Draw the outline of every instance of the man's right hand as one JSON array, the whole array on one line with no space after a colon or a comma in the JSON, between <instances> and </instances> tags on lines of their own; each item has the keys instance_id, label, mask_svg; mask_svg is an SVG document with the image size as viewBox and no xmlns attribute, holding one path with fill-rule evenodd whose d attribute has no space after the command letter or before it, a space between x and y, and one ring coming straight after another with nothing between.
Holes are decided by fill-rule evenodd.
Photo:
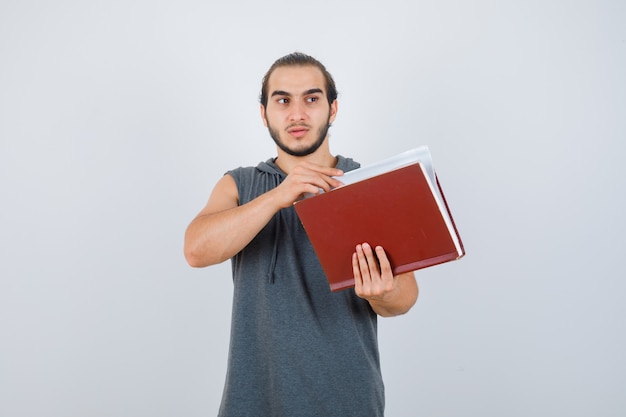
<instances>
[{"instance_id":1,"label":"man's right hand","mask_svg":"<svg viewBox=\"0 0 626 417\"><path fill-rule=\"evenodd\" d=\"M290 206L305 194L318 194L322 190L326 192L341 185L340 181L331 177L343 175L343 171L339 169L321 166L304 160L303 162L295 166L280 185L275 189L270 191L275 199L280 208L285 208Z\"/></svg>"}]
</instances>

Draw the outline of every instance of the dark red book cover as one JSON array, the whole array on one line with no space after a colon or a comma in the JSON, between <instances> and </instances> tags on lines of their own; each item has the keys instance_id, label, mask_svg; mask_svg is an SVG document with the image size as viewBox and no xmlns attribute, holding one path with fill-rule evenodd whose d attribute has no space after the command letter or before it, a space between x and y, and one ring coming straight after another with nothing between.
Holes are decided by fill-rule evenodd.
<instances>
[{"instance_id":1,"label":"dark red book cover","mask_svg":"<svg viewBox=\"0 0 626 417\"><path fill-rule=\"evenodd\" d=\"M351 258L357 244L367 242L373 247L380 245L385 249L395 275L443 263L461 258L465 253L461 240L436 178L432 182L420 162L409 165L320 194L295 202L295 209L313 246L327 277L332 291L337 291L354 286Z\"/></svg>"}]
</instances>

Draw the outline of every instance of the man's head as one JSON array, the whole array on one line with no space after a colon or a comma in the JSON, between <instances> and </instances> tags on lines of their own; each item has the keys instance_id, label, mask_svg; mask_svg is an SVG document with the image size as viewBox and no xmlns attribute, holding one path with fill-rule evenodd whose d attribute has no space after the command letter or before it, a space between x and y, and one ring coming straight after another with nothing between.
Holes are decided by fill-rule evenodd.
<instances>
[{"instance_id":1,"label":"man's head","mask_svg":"<svg viewBox=\"0 0 626 417\"><path fill-rule=\"evenodd\" d=\"M261 96L261 115L264 123L279 149L290 155L299 157L309 155L315 152L326 142L329 127L335 118L337 110L337 93L333 79L323 65L313 58L307 55L299 53L293 53L276 61L264 77Z\"/></svg>"}]
</instances>

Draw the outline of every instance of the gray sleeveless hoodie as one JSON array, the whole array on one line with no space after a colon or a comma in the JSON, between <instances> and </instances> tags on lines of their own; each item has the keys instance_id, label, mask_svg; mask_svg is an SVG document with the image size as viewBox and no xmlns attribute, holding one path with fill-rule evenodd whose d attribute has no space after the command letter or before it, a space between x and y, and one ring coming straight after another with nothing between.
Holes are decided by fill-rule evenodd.
<instances>
[{"instance_id":1,"label":"gray sleeveless hoodie","mask_svg":"<svg viewBox=\"0 0 626 417\"><path fill-rule=\"evenodd\" d=\"M368 302L356 296L353 289L332 293L318 260L292 206L278 212L249 245L232 258L234 290L228 369L219 416L226 417L322 417L374 417L384 415L384 388L381 375L377 339L377 319ZM234 178L238 188L240 204L244 204L279 185L286 176L271 159L254 167L238 168L227 173ZM360 164L338 155L337 168L347 171L357 168Z\"/></svg>"}]
</instances>

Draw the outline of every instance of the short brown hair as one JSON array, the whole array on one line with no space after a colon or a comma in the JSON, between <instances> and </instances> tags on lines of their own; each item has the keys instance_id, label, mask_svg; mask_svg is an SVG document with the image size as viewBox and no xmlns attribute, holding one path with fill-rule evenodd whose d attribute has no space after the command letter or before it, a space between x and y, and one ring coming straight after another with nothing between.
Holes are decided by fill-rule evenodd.
<instances>
[{"instance_id":1,"label":"short brown hair","mask_svg":"<svg viewBox=\"0 0 626 417\"><path fill-rule=\"evenodd\" d=\"M259 99L260 103L265 107L267 106L268 96L268 85L269 79L274 70L279 67L298 66L305 66L310 65L316 67L321 70L326 82L326 93L329 104L332 104L336 100L338 95L333 77L332 77L323 64L313 57L300 52L295 52L280 58L273 63L263 78L261 92Z\"/></svg>"}]
</instances>

